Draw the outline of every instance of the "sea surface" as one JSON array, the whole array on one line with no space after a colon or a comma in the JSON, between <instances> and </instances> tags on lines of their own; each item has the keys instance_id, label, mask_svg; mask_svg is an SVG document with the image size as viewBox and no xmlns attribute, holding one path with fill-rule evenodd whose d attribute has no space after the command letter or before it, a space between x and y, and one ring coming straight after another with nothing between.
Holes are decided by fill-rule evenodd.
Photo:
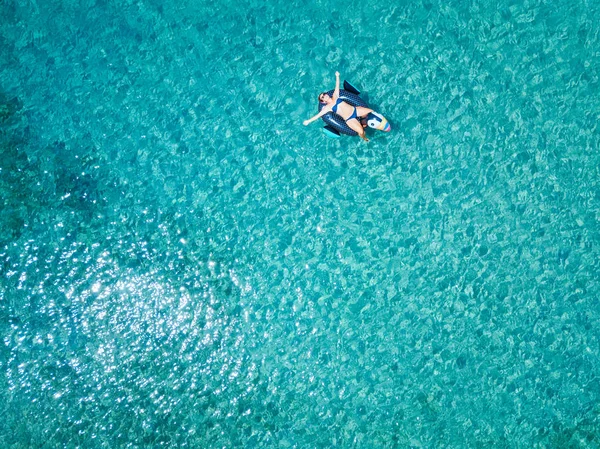
<instances>
[{"instance_id":1,"label":"sea surface","mask_svg":"<svg viewBox=\"0 0 600 449\"><path fill-rule=\"evenodd\" d=\"M0 448L600 448L600 0L526 0L362 2L202 0L1 0L0 13ZM335 71L361 89L368 103L392 122L391 134L368 130L369 144L355 138L330 139L321 133L322 123L301 124L317 112L317 93L334 87Z\"/></svg>"}]
</instances>

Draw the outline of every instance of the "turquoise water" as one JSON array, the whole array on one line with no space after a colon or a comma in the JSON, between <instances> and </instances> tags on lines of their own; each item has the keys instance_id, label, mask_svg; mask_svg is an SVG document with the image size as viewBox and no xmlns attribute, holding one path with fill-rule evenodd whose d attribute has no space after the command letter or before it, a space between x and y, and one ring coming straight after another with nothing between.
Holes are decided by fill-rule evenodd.
<instances>
[{"instance_id":1,"label":"turquoise water","mask_svg":"<svg viewBox=\"0 0 600 449\"><path fill-rule=\"evenodd\" d=\"M296 1L267 5L260 2L224 1L215 9L207 2L112 1L6 1L0 3L0 194L2 209L0 216L0 448L76 448L600 448L600 130L600 2L545 1L360 3L355 5ZM304 128L301 121L316 113L316 94L333 86L335 70L365 91L367 100L393 123L391 134L370 132L368 145L356 138L326 139L316 123Z\"/></svg>"}]
</instances>

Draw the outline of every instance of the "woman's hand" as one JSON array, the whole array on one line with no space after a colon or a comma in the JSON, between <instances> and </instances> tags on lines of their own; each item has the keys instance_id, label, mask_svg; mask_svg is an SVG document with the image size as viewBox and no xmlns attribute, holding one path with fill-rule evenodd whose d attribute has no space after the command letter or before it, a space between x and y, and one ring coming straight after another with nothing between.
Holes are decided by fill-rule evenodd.
<instances>
[{"instance_id":1,"label":"woman's hand","mask_svg":"<svg viewBox=\"0 0 600 449\"><path fill-rule=\"evenodd\" d=\"M310 121L308 120L304 120L303 123L304 126L306 126L310 124Z\"/></svg>"},{"instance_id":2,"label":"woman's hand","mask_svg":"<svg viewBox=\"0 0 600 449\"><path fill-rule=\"evenodd\" d=\"M339 77L340 75L339 71L336 71L335 73L336 77Z\"/></svg>"}]
</instances>

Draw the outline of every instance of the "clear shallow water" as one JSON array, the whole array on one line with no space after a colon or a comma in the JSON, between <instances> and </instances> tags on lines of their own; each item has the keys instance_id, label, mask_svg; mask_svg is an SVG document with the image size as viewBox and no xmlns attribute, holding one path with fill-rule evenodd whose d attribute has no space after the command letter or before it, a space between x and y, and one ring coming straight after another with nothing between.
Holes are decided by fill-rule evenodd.
<instances>
[{"instance_id":1,"label":"clear shallow water","mask_svg":"<svg viewBox=\"0 0 600 449\"><path fill-rule=\"evenodd\" d=\"M596 447L600 446L599 281L600 208L598 3L532 2L462 6L462 2L414 2L401 6L364 3L353 10L323 2L268 6L239 1L221 5L93 2L49 5L11 1L1 4L1 250L1 447ZM371 144L348 138L332 141L300 122L316 112L315 94L333 84L335 69L366 91L368 101L393 122L392 134L371 134Z\"/></svg>"}]
</instances>

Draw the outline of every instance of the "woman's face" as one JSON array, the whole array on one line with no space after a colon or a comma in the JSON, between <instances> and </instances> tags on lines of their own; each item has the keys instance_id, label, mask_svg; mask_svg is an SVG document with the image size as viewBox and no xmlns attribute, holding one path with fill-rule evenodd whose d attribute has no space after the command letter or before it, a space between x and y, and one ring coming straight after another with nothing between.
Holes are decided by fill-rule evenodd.
<instances>
[{"instance_id":1,"label":"woman's face","mask_svg":"<svg viewBox=\"0 0 600 449\"><path fill-rule=\"evenodd\" d=\"M327 103L330 99L331 98L328 94L324 93L323 93L319 95L319 101L322 103Z\"/></svg>"}]
</instances>

